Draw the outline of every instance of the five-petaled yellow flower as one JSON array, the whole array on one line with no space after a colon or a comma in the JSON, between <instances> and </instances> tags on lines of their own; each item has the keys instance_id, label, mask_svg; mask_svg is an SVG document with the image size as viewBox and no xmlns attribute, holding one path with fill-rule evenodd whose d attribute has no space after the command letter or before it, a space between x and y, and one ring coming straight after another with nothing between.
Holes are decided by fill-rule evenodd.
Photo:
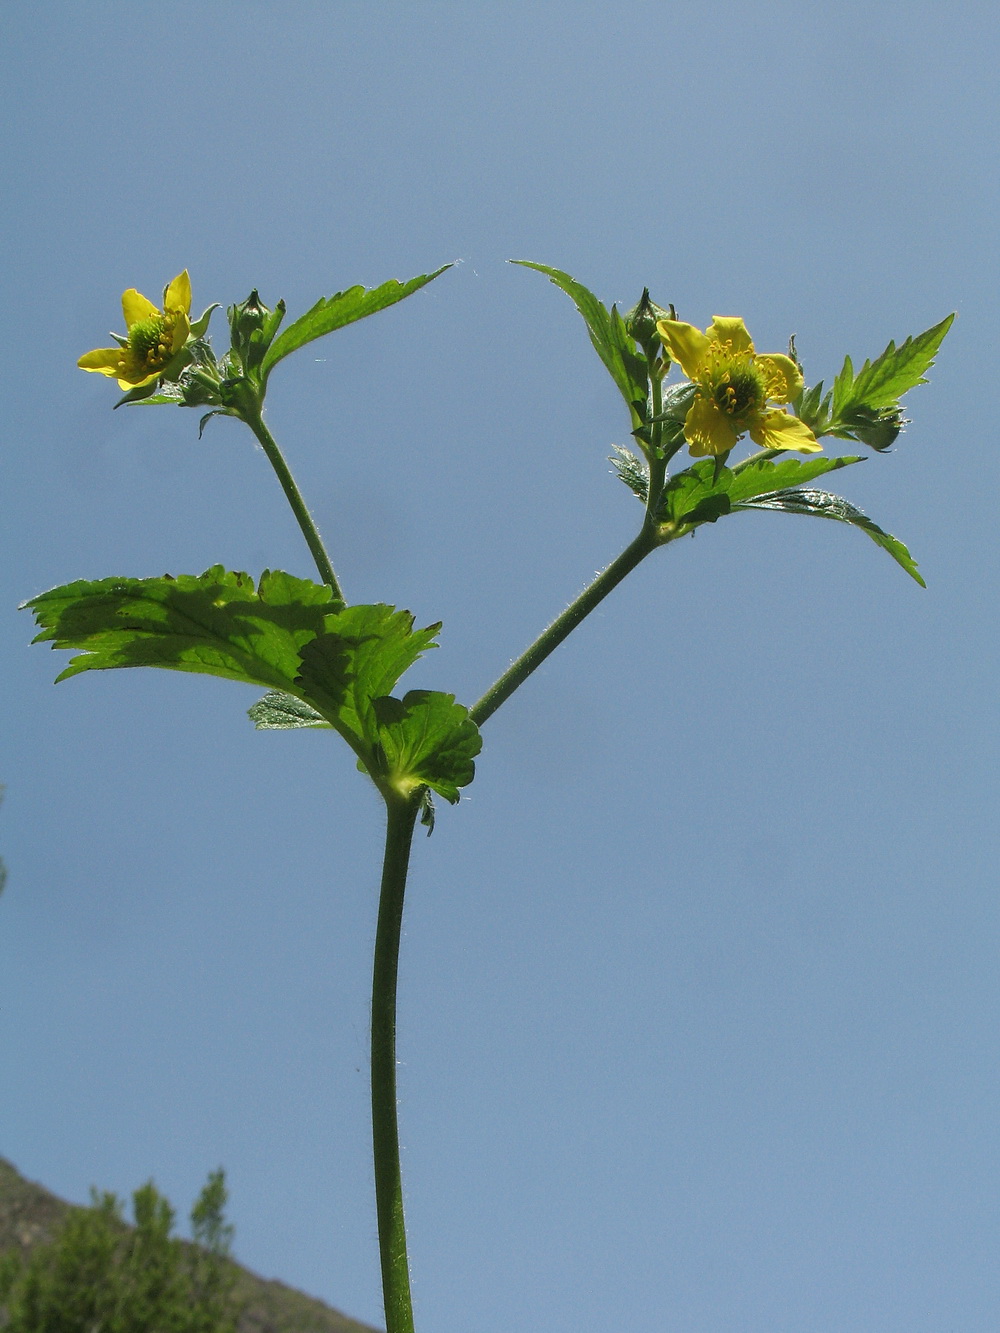
<instances>
[{"instance_id":1,"label":"five-petaled yellow flower","mask_svg":"<svg viewBox=\"0 0 1000 1333\"><path fill-rule=\"evenodd\" d=\"M186 269L165 288L163 299L163 309L159 309L134 288L123 292L122 305L127 331L126 338L113 334L119 345L113 348L96 349L83 355L77 363L80 368L117 378L120 388L128 390L149 384L163 374L187 342L190 331L191 289L189 276Z\"/></svg>"},{"instance_id":2,"label":"five-petaled yellow flower","mask_svg":"<svg viewBox=\"0 0 1000 1333\"><path fill-rule=\"evenodd\" d=\"M660 320L656 327L665 348L696 387L695 399L685 419L684 432L692 456L725 455L746 432L754 442L767 449L821 452L821 446L807 425L780 406L769 408L768 403L787 404L803 389L803 377L790 357L780 354L759 355L741 318L716 316L704 334L692 325L673 319Z\"/></svg>"}]
</instances>

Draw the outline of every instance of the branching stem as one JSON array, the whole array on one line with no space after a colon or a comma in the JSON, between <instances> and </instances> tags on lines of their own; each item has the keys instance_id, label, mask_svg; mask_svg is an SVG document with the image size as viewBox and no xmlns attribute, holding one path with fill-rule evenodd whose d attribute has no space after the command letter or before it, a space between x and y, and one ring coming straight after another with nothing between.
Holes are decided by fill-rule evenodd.
<instances>
[{"instance_id":1,"label":"branching stem","mask_svg":"<svg viewBox=\"0 0 1000 1333\"><path fill-rule=\"evenodd\" d=\"M647 523L631 543L548 627L522 655L518 657L471 709L469 715L477 725L482 725L565 639L582 621L658 544L653 527Z\"/></svg>"}]
</instances>

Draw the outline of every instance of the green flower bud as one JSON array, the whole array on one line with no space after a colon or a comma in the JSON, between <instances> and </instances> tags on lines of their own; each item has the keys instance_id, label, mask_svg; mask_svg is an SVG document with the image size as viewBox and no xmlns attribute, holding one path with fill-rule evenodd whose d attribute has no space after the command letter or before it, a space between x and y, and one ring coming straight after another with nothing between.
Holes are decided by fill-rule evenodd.
<instances>
[{"instance_id":1,"label":"green flower bud","mask_svg":"<svg viewBox=\"0 0 1000 1333\"><path fill-rule=\"evenodd\" d=\"M262 329L270 312L261 302L257 291L255 288L243 303L230 307L228 313L234 344L247 342L255 331Z\"/></svg>"},{"instance_id":2,"label":"green flower bud","mask_svg":"<svg viewBox=\"0 0 1000 1333\"><path fill-rule=\"evenodd\" d=\"M648 288L644 288L640 301L624 317L624 322L627 332L643 350L648 357L661 348L656 329L657 321L672 317L672 310L665 310L654 303L650 298Z\"/></svg>"},{"instance_id":3,"label":"green flower bud","mask_svg":"<svg viewBox=\"0 0 1000 1333\"><path fill-rule=\"evenodd\" d=\"M273 311L262 302L255 288L245 302L230 308L228 312L232 336L232 350L248 372L255 370L261 363L283 317L285 309L284 302L280 302Z\"/></svg>"}]
</instances>

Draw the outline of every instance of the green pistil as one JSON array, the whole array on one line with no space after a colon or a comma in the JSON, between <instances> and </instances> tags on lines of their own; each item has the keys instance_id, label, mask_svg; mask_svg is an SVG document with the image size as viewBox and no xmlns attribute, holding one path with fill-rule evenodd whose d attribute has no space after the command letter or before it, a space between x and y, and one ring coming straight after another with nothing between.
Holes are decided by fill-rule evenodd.
<instances>
[{"instance_id":1,"label":"green pistil","mask_svg":"<svg viewBox=\"0 0 1000 1333\"><path fill-rule=\"evenodd\" d=\"M713 389L713 397L718 407L728 415L734 417L741 417L748 409L759 408L764 404L764 386L760 374L750 366L731 368L722 380L716 383Z\"/></svg>"},{"instance_id":2,"label":"green pistil","mask_svg":"<svg viewBox=\"0 0 1000 1333\"><path fill-rule=\"evenodd\" d=\"M160 347L164 331L164 319L160 317L151 317L133 324L129 331L129 348L140 363L151 363L161 358Z\"/></svg>"}]
</instances>

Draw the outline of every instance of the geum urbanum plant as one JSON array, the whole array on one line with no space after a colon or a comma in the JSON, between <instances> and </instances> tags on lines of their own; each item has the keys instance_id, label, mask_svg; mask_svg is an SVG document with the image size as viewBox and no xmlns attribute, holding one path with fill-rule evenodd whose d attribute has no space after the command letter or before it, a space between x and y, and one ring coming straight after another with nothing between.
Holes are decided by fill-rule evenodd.
<instances>
[{"instance_id":1,"label":"geum urbanum plant","mask_svg":"<svg viewBox=\"0 0 1000 1333\"><path fill-rule=\"evenodd\" d=\"M81 368L116 378L125 393L119 404L174 404L205 409L200 428L215 414L242 420L259 441L281 484L319 573L319 582L268 570L258 579L216 566L199 575L104 579L66 584L29 600L40 634L56 648L80 650L57 679L96 669L153 666L215 675L260 686L267 692L248 712L258 728L328 728L340 733L386 804L387 822L373 971L371 1039L371 1089L377 1218L388 1333L413 1330L396 1117L396 979L404 890L416 820L433 827L432 793L454 804L473 778L482 725L630 570L655 551L735 512L765 510L822 517L858 527L922 584L907 548L846 500L811 485L824 474L859 464L863 455L823 453L824 436L886 451L904 426L900 398L924 379L953 317L854 369L849 357L828 392L821 382L807 389L792 340L788 352L759 354L741 318L716 316L704 332L650 301L648 290L624 317L561 270L517 260L546 275L572 299L628 411L632 447L614 446L613 467L643 505L637 533L625 548L469 709L447 693L424 690L392 693L403 674L434 641L439 625L415 630L412 615L386 604L348 605L322 539L262 413L271 373L282 359L320 337L399 302L439 276L444 269L402 283L391 281L369 291L358 285L319 302L282 330L284 304L268 309L255 292L229 310L230 348L218 359L206 335L214 305L192 324L188 273L169 282L159 308L130 288L122 299L127 334L79 359ZM757 449L730 465L731 452L747 435ZM670 469L685 448L696 461Z\"/></svg>"}]
</instances>

